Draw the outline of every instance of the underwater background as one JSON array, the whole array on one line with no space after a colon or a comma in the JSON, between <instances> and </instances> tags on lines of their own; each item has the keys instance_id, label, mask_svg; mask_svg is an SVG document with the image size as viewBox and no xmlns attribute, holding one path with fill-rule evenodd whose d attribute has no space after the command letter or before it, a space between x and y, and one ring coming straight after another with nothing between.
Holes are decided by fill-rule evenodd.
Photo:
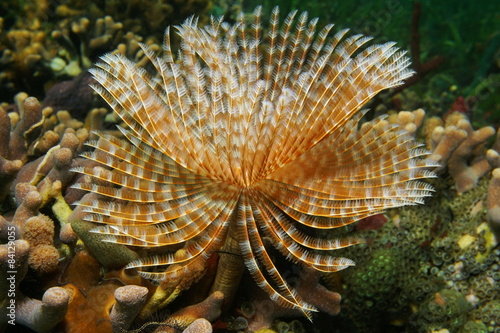
<instances>
[{"instance_id":1,"label":"underwater background","mask_svg":"<svg viewBox=\"0 0 500 333\"><path fill-rule=\"evenodd\" d=\"M337 332L341 333L414 332L459 333L500 332L500 134L500 4L495 1L417 1L395 0L359 1L150 0L106 1L53 0L39 1L3 0L0 4L0 297L2 308L0 330L8 332L166 332ZM319 26L334 22L334 31L349 28L351 33L372 36L375 44L393 41L410 56L415 74L400 87L384 91L367 103L367 120L388 113L388 122L403 127L439 159L438 177L429 181L436 192L421 205L394 209L364 219L343 231L363 236L367 242L334 253L355 260L357 266L311 278L296 265L274 257L286 280L293 285L310 284L310 294L325 294L324 310L313 314L312 322L296 311L275 307L258 289L247 273L243 276L233 303L223 305L221 299L206 292L216 273L216 258L211 258L203 273L164 289L122 267L144 253L131 247L108 245L88 231L93 227L75 221L75 205L84 194L70 187L79 181L72 169L79 162L88 139L96 140L91 131L104 131L117 135L116 126L121 121L89 86L93 81L88 72L104 53L119 53L145 67L148 62L138 43L148 44L153 51L160 52L166 26L180 24L195 14L201 25L210 23L210 16L224 16L226 22L235 23L242 12L249 17L257 6L263 6L263 22L268 22L273 7L279 6L282 19L290 10L307 11L310 18L319 17ZM342 296L339 315L327 314L333 293ZM190 323L201 317L212 324L188 331ZM13 326L9 305L13 298L17 307ZM180 44L172 32L173 49ZM15 240L15 252L9 242Z\"/></svg>"}]
</instances>

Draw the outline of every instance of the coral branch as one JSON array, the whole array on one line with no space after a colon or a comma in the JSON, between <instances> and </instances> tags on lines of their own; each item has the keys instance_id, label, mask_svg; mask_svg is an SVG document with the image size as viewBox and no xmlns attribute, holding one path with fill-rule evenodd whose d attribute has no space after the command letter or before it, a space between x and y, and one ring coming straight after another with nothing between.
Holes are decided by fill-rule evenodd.
<instances>
[{"instance_id":1,"label":"coral branch","mask_svg":"<svg viewBox=\"0 0 500 333\"><path fill-rule=\"evenodd\" d=\"M16 319L19 324L26 326L37 332L50 332L64 317L68 308L68 303L70 298L68 293L65 289L58 287L54 287L49 289L44 293L42 301L29 298L24 298L18 303L17 308Z\"/></svg>"},{"instance_id":2,"label":"coral branch","mask_svg":"<svg viewBox=\"0 0 500 333\"><path fill-rule=\"evenodd\" d=\"M113 330L117 332L127 330L147 300L148 288L134 285L127 285L129 286L120 287L116 289L114 294L116 301L110 313L110 318L112 322Z\"/></svg>"},{"instance_id":3,"label":"coral branch","mask_svg":"<svg viewBox=\"0 0 500 333\"><path fill-rule=\"evenodd\" d=\"M211 323L207 320L203 318L199 318L192 322L183 332L184 333L212 333L212 327Z\"/></svg>"},{"instance_id":4,"label":"coral branch","mask_svg":"<svg viewBox=\"0 0 500 333\"><path fill-rule=\"evenodd\" d=\"M340 311L341 296L337 293L329 290L319 283L320 272L308 267L304 267L300 275L300 279L297 288L297 292L304 300L306 302L331 315L337 315Z\"/></svg>"}]
</instances>

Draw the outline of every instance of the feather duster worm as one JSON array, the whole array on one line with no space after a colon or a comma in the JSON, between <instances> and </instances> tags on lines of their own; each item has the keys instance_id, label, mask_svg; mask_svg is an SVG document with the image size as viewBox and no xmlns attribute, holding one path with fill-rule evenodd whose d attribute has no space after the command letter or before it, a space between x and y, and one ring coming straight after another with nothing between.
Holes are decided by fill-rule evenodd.
<instances>
[{"instance_id":1,"label":"feather duster worm","mask_svg":"<svg viewBox=\"0 0 500 333\"><path fill-rule=\"evenodd\" d=\"M421 203L434 189L419 179L435 176L427 169L435 164L424 157L429 153L397 126L387 126L382 117L358 126L364 104L381 90L397 86L412 75L408 58L391 43L363 47L371 38L358 35L347 37L346 29L331 35L332 24L317 30L317 19L308 20L307 13L289 13L280 25L278 8L273 11L268 34L264 41L259 7L254 14L254 22L249 27L242 19L234 25L213 18L210 26L199 28L194 17L177 27L181 42L175 62L167 28L163 56L159 57L142 45L157 73L152 75L121 55L105 55L91 72L98 83L94 88L121 118L127 127L120 129L126 140L97 132L98 140L88 143L95 150L84 155L106 167L102 168L76 168L78 172L91 176L95 181L77 187L100 195L100 199L82 205L89 214L85 219L101 224L93 231L106 235L109 242L150 248L174 244L185 244L181 255L168 254L134 261L127 266L139 269L144 277L160 280L188 271L196 259L206 259L222 246L229 230L234 234L245 264L256 283L281 305L300 309L307 315L315 308L303 301L279 273L264 246L263 237L268 237L276 248L291 261L325 272L338 271L354 264L353 260L331 256L331 251L359 243L359 238L319 237L316 231L335 229L391 208ZM175 269L151 271L149 267L175 264Z\"/></svg>"}]
</instances>

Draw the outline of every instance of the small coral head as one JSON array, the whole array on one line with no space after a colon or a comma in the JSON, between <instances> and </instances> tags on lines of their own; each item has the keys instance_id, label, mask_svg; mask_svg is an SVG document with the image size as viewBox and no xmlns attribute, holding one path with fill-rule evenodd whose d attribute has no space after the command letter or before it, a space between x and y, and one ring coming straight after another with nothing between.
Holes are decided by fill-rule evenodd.
<instances>
[{"instance_id":1,"label":"small coral head","mask_svg":"<svg viewBox=\"0 0 500 333\"><path fill-rule=\"evenodd\" d=\"M268 236L275 248L292 261L323 272L334 272L354 264L352 260L332 256L332 250L360 243L359 238L331 237L335 229L390 208L421 203L433 188L419 180L433 175L425 169L433 164L425 158L428 153L404 131L378 118L359 126L362 105L381 90L397 86L412 74L408 58L391 43L364 47L372 39L360 35L348 36L345 30L333 34L331 24L317 31L317 19L309 20L306 13L291 12L280 24L278 8L273 9L268 35L262 33L260 7L249 26L242 19L233 25L214 18L209 26L200 28L192 17L176 28L181 40L179 52L175 60L169 44L169 33L167 29L163 57L156 56L147 46L141 45L156 71L153 75L119 54L106 54L91 72L98 83L94 88L122 119L126 126L120 129L126 139L119 139L105 133L97 133L99 140L87 143L96 149L84 156L101 164L105 168L80 168L76 170L94 178L96 182L77 186L101 195L101 199L85 203L86 219L101 224L93 231L107 235L107 241L134 246L153 247L175 244L185 244L183 251L132 262L129 266L139 268L145 277L161 280L190 270L199 258L207 258L223 245L226 237L235 237L245 264L257 284L282 306L298 308L307 314L315 308L303 300L279 273L265 248L263 238ZM168 270L150 271L150 266L169 266Z\"/></svg>"}]
</instances>

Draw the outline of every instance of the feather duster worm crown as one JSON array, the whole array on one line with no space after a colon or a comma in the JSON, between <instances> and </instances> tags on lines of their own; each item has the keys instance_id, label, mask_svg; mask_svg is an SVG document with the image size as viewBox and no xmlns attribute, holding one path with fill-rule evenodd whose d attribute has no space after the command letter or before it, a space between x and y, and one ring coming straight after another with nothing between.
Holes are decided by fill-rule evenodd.
<instances>
[{"instance_id":1,"label":"feather duster worm crown","mask_svg":"<svg viewBox=\"0 0 500 333\"><path fill-rule=\"evenodd\" d=\"M249 27L242 19L233 26L215 18L208 27L198 28L196 19L190 18L177 28L180 39L180 49L175 61L170 46L168 28L166 33L163 57L157 57L146 45L141 45L158 74L152 75L121 55L106 54L91 72L98 83L94 88L121 118L127 128L119 128L126 140L97 132L98 140L87 144L96 149L84 156L104 166L75 170L93 178L94 182L81 184L76 187L98 194L99 199L81 204L88 213L87 220L101 224L93 232L107 235L109 242L149 248L184 243L184 251L135 261L127 266L136 268L147 278L159 280L188 271L197 259L206 259L222 246L231 229L245 264L257 284L282 306L298 308L307 313L315 308L304 302L280 274L264 246L263 237L269 238L276 249L293 262L324 272L338 271L354 264L352 260L332 256L330 251L359 243L357 238L337 238L317 236L389 208L420 203L434 190L420 179L434 176L426 169L434 164L424 157L429 153L401 129L388 126L379 118L359 126L362 105L381 90L397 86L413 72L408 69L409 59L391 43L361 47L371 39L360 35L346 36L346 30L331 35L332 24L317 31L317 19L308 20L307 13L289 13L280 25L278 8L272 12L268 36L263 40L259 7L254 14L254 22ZM164 264L169 270L149 269Z\"/></svg>"}]
</instances>

